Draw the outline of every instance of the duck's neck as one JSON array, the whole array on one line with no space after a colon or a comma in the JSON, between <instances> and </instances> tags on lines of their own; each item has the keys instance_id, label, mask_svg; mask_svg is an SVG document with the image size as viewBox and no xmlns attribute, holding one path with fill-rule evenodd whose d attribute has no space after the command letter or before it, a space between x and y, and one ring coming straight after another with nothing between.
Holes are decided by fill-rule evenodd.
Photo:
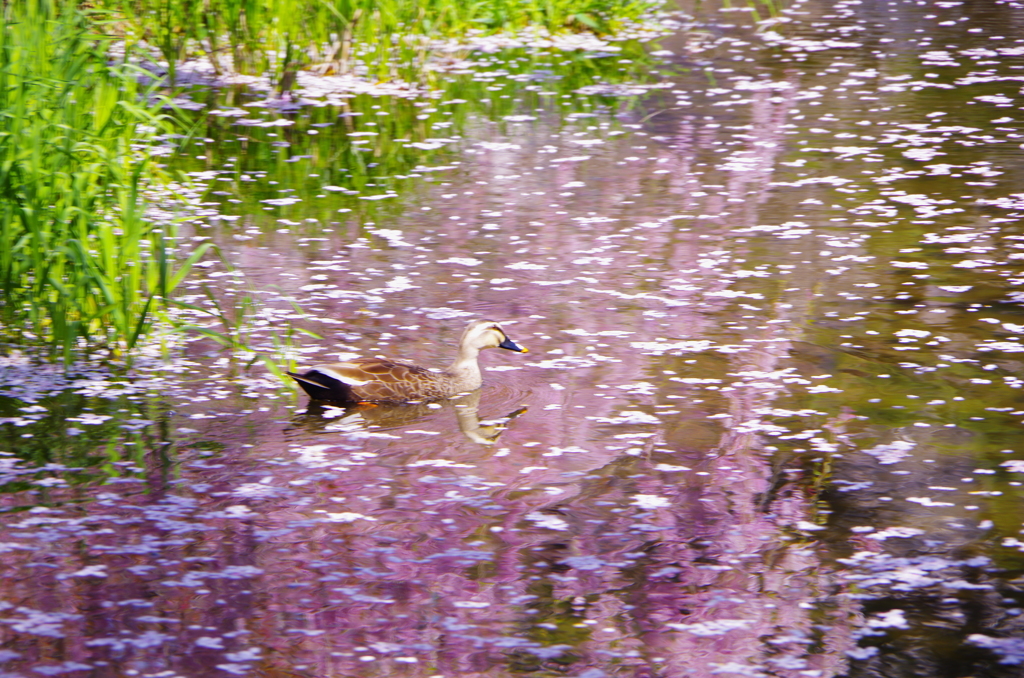
<instances>
[{"instance_id":1,"label":"duck's neck","mask_svg":"<svg viewBox=\"0 0 1024 678\"><path fill-rule=\"evenodd\" d=\"M460 390L474 390L480 387L482 383L482 376L478 361L480 349L466 345L461 345L458 354L446 371L455 379L459 386Z\"/></svg>"}]
</instances>

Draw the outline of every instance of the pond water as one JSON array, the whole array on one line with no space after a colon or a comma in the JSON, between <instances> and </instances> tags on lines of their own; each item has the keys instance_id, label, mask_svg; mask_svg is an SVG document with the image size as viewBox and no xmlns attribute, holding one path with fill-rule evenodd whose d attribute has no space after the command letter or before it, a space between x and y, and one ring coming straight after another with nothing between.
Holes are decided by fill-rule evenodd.
<instances>
[{"instance_id":1,"label":"pond water","mask_svg":"<svg viewBox=\"0 0 1024 678\"><path fill-rule=\"evenodd\" d=\"M442 62L434 94L399 88L339 94L311 76L297 102L268 104L258 84L192 88L189 99L213 110L198 137L166 159L195 178L191 239L216 241L235 269L211 260L183 297L198 309L234 303L251 314L237 333L248 343L305 364L377 354L434 367L447 364L468 319L493 318L530 353L485 352L485 387L455 401L346 410L314 404L246 357L233 358L208 338L164 337L121 375L84 362L67 374L13 349L0 359L1 551L5 571L0 614L2 675L133 676L665 676L1019 676L1024 659L1024 382L1020 355L1024 349L1024 3L1020 2L806 1L757 24L748 8L701 4L667 21L661 40L598 45L568 52L530 45Z\"/></svg>"}]
</instances>

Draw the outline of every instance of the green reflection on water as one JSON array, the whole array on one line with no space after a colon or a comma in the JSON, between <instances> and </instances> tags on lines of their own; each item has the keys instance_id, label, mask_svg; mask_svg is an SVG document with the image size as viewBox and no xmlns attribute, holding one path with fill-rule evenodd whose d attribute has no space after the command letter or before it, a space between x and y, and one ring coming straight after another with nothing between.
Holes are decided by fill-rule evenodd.
<instances>
[{"instance_id":1,"label":"green reflection on water","mask_svg":"<svg viewBox=\"0 0 1024 678\"><path fill-rule=\"evenodd\" d=\"M621 52L602 54L552 53L515 50L476 58L473 73L455 72L422 97L350 95L342 106L310 106L282 110L281 116L295 124L278 127L242 126L233 117L207 116L195 143L173 158L169 168L188 172L207 184L205 199L220 203L225 213L246 215L245 223L266 229L280 219L303 217L303 224L292 226L304 235L316 234L322 224L350 219L383 220L396 209L383 201L360 199L414 191L417 179L431 180L429 168L458 162L460 138L469 125L494 124L496 134L514 134L516 124L530 124L531 118L564 119L567 127L597 117L605 121L632 105L633 97L576 94L581 87L650 81L656 61L642 43L624 42ZM228 89L220 96L198 90L193 96L221 108L242 107L251 119L262 109L245 106L254 99L241 89ZM303 200L302 206L268 205L260 201L286 197ZM198 173L215 170L216 178Z\"/></svg>"}]
</instances>

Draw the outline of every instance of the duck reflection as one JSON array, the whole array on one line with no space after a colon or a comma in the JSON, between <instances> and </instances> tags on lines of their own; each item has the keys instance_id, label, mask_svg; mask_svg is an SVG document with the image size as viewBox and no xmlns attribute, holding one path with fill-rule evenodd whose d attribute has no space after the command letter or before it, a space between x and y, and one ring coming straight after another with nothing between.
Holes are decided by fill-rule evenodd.
<instances>
[{"instance_id":1,"label":"duck reflection","mask_svg":"<svg viewBox=\"0 0 1024 678\"><path fill-rule=\"evenodd\" d=\"M292 419L292 425L308 431L339 431L364 429L383 430L403 428L429 417L434 417L451 407L454 411L459 431L469 440L482 445L494 445L513 420L529 409L523 405L501 417L481 419L479 412L482 393L479 389L464 395L429 403L420 403L337 405L322 401L311 401L305 411ZM443 419L431 423L440 424Z\"/></svg>"}]
</instances>

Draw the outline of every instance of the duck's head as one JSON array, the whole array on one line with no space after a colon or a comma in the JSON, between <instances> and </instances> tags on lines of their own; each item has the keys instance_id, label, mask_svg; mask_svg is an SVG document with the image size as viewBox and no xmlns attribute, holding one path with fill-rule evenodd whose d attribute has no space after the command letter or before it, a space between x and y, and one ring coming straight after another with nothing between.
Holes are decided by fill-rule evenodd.
<instances>
[{"instance_id":1,"label":"duck's head","mask_svg":"<svg viewBox=\"0 0 1024 678\"><path fill-rule=\"evenodd\" d=\"M460 340L460 346L469 346L481 350L487 348L499 348L526 353L528 349L517 344L511 340L497 322L490 320L474 320L469 323Z\"/></svg>"}]
</instances>

